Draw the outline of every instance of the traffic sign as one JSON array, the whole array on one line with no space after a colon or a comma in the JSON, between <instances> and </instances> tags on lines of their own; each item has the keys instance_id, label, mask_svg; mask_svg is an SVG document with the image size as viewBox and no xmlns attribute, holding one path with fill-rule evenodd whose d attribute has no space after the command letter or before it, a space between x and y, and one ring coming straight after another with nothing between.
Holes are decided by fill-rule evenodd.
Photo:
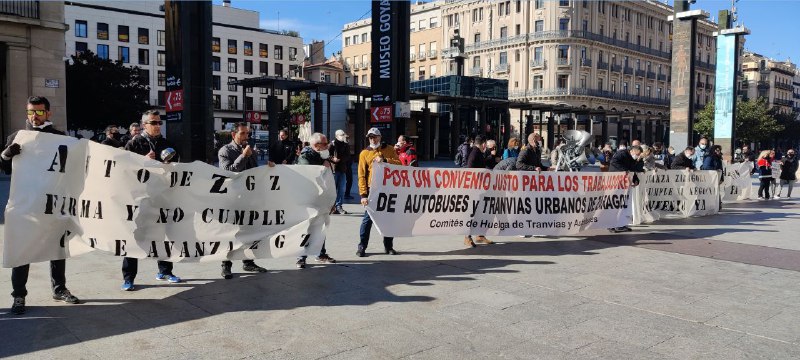
<instances>
[{"instance_id":1,"label":"traffic sign","mask_svg":"<svg viewBox=\"0 0 800 360\"><path fill-rule=\"evenodd\" d=\"M166 112L170 112L181 111L183 110L183 92L182 88L177 90L169 91L165 93L166 101L165 100L166 107L165 105Z\"/></svg>"},{"instance_id":2,"label":"traffic sign","mask_svg":"<svg viewBox=\"0 0 800 360\"><path fill-rule=\"evenodd\" d=\"M393 110L391 105L386 105L388 106L383 106L371 107L371 123L391 123L393 118L392 116Z\"/></svg>"},{"instance_id":3,"label":"traffic sign","mask_svg":"<svg viewBox=\"0 0 800 360\"><path fill-rule=\"evenodd\" d=\"M245 115L246 121L252 123L258 123L260 124L262 116L260 112L252 111L248 111Z\"/></svg>"}]
</instances>

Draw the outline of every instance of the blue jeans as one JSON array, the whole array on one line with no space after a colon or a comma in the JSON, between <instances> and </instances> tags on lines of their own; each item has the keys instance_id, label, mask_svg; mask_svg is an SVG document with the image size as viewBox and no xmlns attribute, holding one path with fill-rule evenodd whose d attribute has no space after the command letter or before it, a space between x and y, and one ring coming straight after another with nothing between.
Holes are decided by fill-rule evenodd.
<instances>
[{"instance_id":1,"label":"blue jeans","mask_svg":"<svg viewBox=\"0 0 800 360\"><path fill-rule=\"evenodd\" d=\"M346 188L346 173L342 172L335 172L334 174L336 190L337 192L335 204L337 208L342 206L344 199Z\"/></svg>"},{"instance_id":2,"label":"blue jeans","mask_svg":"<svg viewBox=\"0 0 800 360\"><path fill-rule=\"evenodd\" d=\"M360 242L358 246L358 250L366 250L369 242L371 228L373 224L373 221L366 210L365 210L360 229ZM393 237L384 237L383 241L385 249L393 249Z\"/></svg>"}]
</instances>

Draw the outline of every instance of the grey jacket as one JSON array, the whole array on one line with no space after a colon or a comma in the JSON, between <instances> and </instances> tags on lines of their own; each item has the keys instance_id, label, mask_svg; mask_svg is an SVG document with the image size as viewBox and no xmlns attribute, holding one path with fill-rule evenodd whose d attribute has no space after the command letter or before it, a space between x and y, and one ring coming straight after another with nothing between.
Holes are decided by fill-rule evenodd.
<instances>
[{"instance_id":1,"label":"grey jacket","mask_svg":"<svg viewBox=\"0 0 800 360\"><path fill-rule=\"evenodd\" d=\"M235 172L240 172L249 169L254 168L258 166L255 153L248 157L243 156L242 153L244 148L232 141L232 142L226 145L222 146L218 152L219 167L223 169Z\"/></svg>"}]
</instances>

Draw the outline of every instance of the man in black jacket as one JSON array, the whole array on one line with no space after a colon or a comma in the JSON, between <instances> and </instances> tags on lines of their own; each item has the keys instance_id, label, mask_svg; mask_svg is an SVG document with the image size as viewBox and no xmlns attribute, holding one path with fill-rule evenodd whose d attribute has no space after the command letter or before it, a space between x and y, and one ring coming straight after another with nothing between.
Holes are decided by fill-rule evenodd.
<instances>
[{"instance_id":1,"label":"man in black jacket","mask_svg":"<svg viewBox=\"0 0 800 360\"><path fill-rule=\"evenodd\" d=\"M218 152L219 167L226 170L236 172L241 172L258 166L255 152L248 143L250 132L250 124L242 122L235 125L231 134L232 140L229 144L222 146ZM252 260L243 260L243 270L247 272L267 272L267 269L259 266ZM222 266L221 274L224 279L232 279L232 262L227 260L222 262ZM273 167L275 163L269 162L269 166Z\"/></svg>"},{"instance_id":2,"label":"man in black jacket","mask_svg":"<svg viewBox=\"0 0 800 360\"><path fill-rule=\"evenodd\" d=\"M334 214L348 214L342 207L344 200L346 191L347 175L350 170L349 164L352 162L352 156L350 152L350 146L348 142L348 135L340 129L335 132L335 139L333 143L330 160L334 165L334 175L337 195L336 197Z\"/></svg>"},{"instance_id":3,"label":"man in black jacket","mask_svg":"<svg viewBox=\"0 0 800 360\"><path fill-rule=\"evenodd\" d=\"M535 133L531 133L528 137L528 144L522 148L516 162L516 170L529 171L540 171L543 167L541 160L541 149L539 145L539 135Z\"/></svg>"},{"instance_id":4,"label":"man in black jacket","mask_svg":"<svg viewBox=\"0 0 800 360\"><path fill-rule=\"evenodd\" d=\"M486 154L486 139L481 135L479 135L474 138L473 144L466 161L466 168L487 169ZM476 247L475 242L487 244L492 244L493 242L485 237L483 234L476 237L474 242L470 234L464 238L465 245L469 247Z\"/></svg>"},{"instance_id":5,"label":"man in black jacket","mask_svg":"<svg viewBox=\"0 0 800 360\"><path fill-rule=\"evenodd\" d=\"M622 147L615 153L610 162L609 167L609 172L634 172L632 184L634 186L638 185L638 178L635 172L637 167L638 162L642 152L642 148L636 144L629 149ZM631 231L632 229L626 225L621 227L611 228L607 229L612 232L618 232Z\"/></svg>"},{"instance_id":6,"label":"man in black jacket","mask_svg":"<svg viewBox=\"0 0 800 360\"><path fill-rule=\"evenodd\" d=\"M128 132L121 137L120 140L123 146L135 136L140 134L141 132L141 125L138 123L133 123L129 125Z\"/></svg>"},{"instance_id":7,"label":"man in black jacket","mask_svg":"<svg viewBox=\"0 0 800 360\"><path fill-rule=\"evenodd\" d=\"M121 138L118 129L117 125L109 125L105 130L105 135L106 135L105 139L100 144L106 145L117 148L123 147L126 143L122 143L119 139Z\"/></svg>"},{"instance_id":8,"label":"man in black jacket","mask_svg":"<svg viewBox=\"0 0 800 360\"><path fill-rule=\"evenodd\" d=\"M65 135L61 131L54 129L49 119L52 115L49 101L43 97L34 96L27 99L27 110L26 130L37 131L60 135ZM23 265L13 268L11 276L13 292L12 291L13 302L11 312L18 315L26 312L25 299L27 295L26 285L28 278L30 265ZM53 299L72 304L76 304L80 302L66 287L65 270L65 259L50 261L51 280L53 291ZM0 166L6 174L12 174L12 158L21 153L21 146L14 142L18 132L14 132L7 138L6 147L0 156Z\"/></svg>"},{"instance_id":9,"label":"man in black jacket","mask_svg":"<svg viewBox=\"0 0 800 360\"><path fill-rule=\"evenodd\" d=\"M171 143L161 135L160 130L162 121L158 110L148 110L142 116L142 123L144 126L144 132L131 139L125 146L126 150L142 155L161 162L177 161L180 157L176 155L171 159L164 160L161 156L163 150L173 147ZM134 290L134 280L138 271L138 259L134 258L125 257L122 266L122 270L124 282L121 288L124 291L130 291ZM178 283L182 280L172 273L173 267L173 263L168 261L158 261L158 267L159 271L156 276L156 280L167 281L170 283Z\"/></svg>"},{"instance_id":10,"label":"man in black jacket","mask_svg":"<svg viewBox=\"0 0 800 360\"><path fill-rule=\"evenodd\" d=\"M692 158L694 154L695 149L692 147L686 147L683 152L675 157L671 165L671 169L678 170L683 170L687 169L691 170L695 170L695 164Z\"/></svg>"},{"instance_id":11,"label":"man in black jacket","mask_svg":"<svg viewBox=\"0 0 800 360\"><path fill-rule=\"evenodd\" d=\"M291 165L295 163L296 157L295 143L288 139L288 130L284 129L279 131L279 141L271 145L269 154L270 160L276 164L284 164Z\"/></svg>"},{"instance_id":12,"label":"man in black jacket","mask_svg":"<svg viewBox=\"0 0 800 360\"><path fill-rule=\"evenodd\" d=\"M326 136L320 133L315 133L310 136L309 143L310 145L302 150L298 160L298 165L310 165L325 166L331 169L329 145ZM336 260L327 255L324 241L323 245L318 255L315 260L320 263L335 263ZM307 256L303 254L303 256L298 257L296 264L297 268L305 268Z\"/></svg>"}]
</instances>

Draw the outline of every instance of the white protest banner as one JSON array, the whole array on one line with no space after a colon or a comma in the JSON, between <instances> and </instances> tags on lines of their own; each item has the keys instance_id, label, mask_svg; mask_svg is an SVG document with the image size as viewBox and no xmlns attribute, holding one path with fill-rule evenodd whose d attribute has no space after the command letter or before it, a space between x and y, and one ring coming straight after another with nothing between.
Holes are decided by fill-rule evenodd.
<instances>
[{"instance_id":1,"label":"white protest banner","mask_svg":"<svg viewBox=\"0 0 800 360\"><path fill-rule=\"evenodd\" d=\"M317 254L322 245L335 193L332 174L322 166L263 166L235 174L201 162L164 164L136 154L85 140L37 132L22 131L14 140L21 145L22 152L14 158L10 194L5 217L3 266L8 267L78 255L96 249L110 252L114 255L174 261L211 261L291 256Z\"/></svg>"},{"instance_id":2,"label":"white protest banner","mask_svg":"<svg viewBox=\"0 0 800 360\"><path fill-rule=\"evenodd\" d=\"M379 163L374 166L367 210L383 236L407 236L450 234L475 235L568 235L591 229L602 229L630 224L631 214L629 189L630 179L626 173L512 172L475 169L416 168Z\"/></svg>"},{"instance_id":3,"label":"white protest banner","mask_svg":"<svg viewBox=\"0 0 800 360\"><path fill-rule=\"evenodd\" d=\"M752 181L750 174L753 167L753 162L725 164L724 169L725 173L721 187L723 203L727 203L740 201L750 199L753 193L752 186Z\"/></svg>"},{"instance_id":4,"label":"white protest banner","mask_svg":"<svg viewBox=\"0 0 800 360\"><path fill-rule=\"evenodd\" d=\"M637 174L640 184L634 188L634 224L654 222L662 218L682 218L711 215L719 212L719 171L658 170Z\"/></svg>"}]
</instances>

